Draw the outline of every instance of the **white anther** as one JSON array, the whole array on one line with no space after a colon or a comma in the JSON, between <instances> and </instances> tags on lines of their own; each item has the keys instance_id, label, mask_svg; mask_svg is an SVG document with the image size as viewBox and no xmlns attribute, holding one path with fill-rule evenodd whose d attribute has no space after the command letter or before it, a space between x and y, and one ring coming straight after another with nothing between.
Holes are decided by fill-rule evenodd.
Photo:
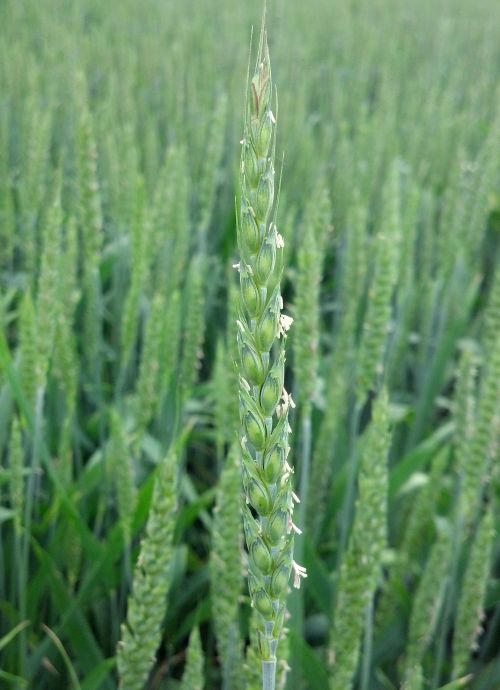
<instances>
[{"instance_id":1,"label":"white anther","mask_svg":"<svg viewBox=\"0 0 500 690\"><path fill-rule=\"evenodd\" d=\"M298 589L300 588L301 578L307 578L307 571L305 567L301 566L294 561L293 560L292 565L294 572L294 581L293 586Z\"/></svg>"},{"instance_id":2,"label":"white anther","mask_svg":"<svg viewBox=\"0 0 500 690\"><path fill-rule=\"evenodd\" d=\"M282 335L285 337L293 322L293 318L285 314L281 314L279 318L278 331L278 338Z\"/></svg>"}]
</instances>

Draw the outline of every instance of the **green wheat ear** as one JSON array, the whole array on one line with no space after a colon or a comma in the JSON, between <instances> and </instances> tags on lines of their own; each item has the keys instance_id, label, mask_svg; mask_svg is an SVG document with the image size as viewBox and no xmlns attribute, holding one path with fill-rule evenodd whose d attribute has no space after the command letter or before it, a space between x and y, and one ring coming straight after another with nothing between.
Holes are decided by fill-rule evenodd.
<instances>
[{"instance_id":1,"label":"green wheat ear","mask_svg":"<svg viewBox=\"0 0 500 690\"><path fill-rule=\"evenodd\" d=\"M361 461L358 492L355 515L347 549L341 565L336 603L329 651L332 669L329 690L348 690L353 687L354 678L360 659L360 645L366 609L370 606L380 578L383 552L387 544L387 525L388 455L391 443L391 435L389 423L389 402L386 390L382 390L374 406L373 419L362 438Z\"/></svg>"},{"instance_id":2,"label":"green wheat ear","mask_svg":"<svg viewBox=\"0 0 500 690\"><path fill-rule=\"evenodd\" d=\"M237 339L239 351L240 436L244 494L243 517L246 542L249 553L249 586L252 605L257 614L259 656L262 664L264 690L274 690L276 671L276 652L284 619L289 579L293 568L297 588L305 570L293 562L294 526L292 520L294 497L292 490L292 469L287 461L289 450L288 436L290 431L288 412L292 401L284 389L285 337L292 320L280 313L283 305L280 289L284 244L275 224L276 208L274 201L274 160L276 120L271 108L272 94L271 68L265 27L263 22L255 71L248 87L240 171L241 202L238 220L240 295Z\"/></svg>"},{"instance_id":3,"label":"green wheat ear","mask_svg":"<svg viewBox=\"0 0 500 690\"><path fill-rule=\"evenodd\" d=\"M479 524L471 549L470 554L463 581L461 595L459 600L453 640L453 678L456 678L466 671L471 651L477 648L477 639L482 630L481 625L483 617L483 606L489 578L490 567L495 535L493 509L491 505L486 511Z\"/></svg>"},{"instance_id":4,"label":"green wheat ear","mask_svg":"<svg viewBox=\"0 0 500 690\"><path fill-rule=\"evenodd\" d=\"M183 677L181 686L181 690L203 690L204 684L203 667L204 669L204 659L199 630L196 626L191 633L188 646L186 666Z\"/></svg>"},{"instance_id":5,"label":"green wheat ear","mask_svg":"<svg viewBox=\"0 0 500 690\"><path fill-rule=\"evenodd\" d=\"M212 613L214 619L216 639L222 667L223 687L233 690L243 690L243 647L239 625L239 603L242 586L243 573L242 560L242 542L240 509L241 481L240 476L238 448L235 444L229 451L220 476L212 529L212 545L210 566Z\"/></svg>"},{"instance_id":6,"label":"green wheat ear","mask_svg":"<svg viewBox=\"0 0 500 690\"><path fill-rule=\"evenodd\" d=\"M135 567L133 581L133 591L128 600L127 620L121 627L122 637L117 649L117 662L120 681L119 687L124 690L142 690L155 659L155 654L161 638L161 624L165 615L166 599L171 584L171 564L173 549L173 539L177 513L178 491L178 458L174 452L170 452L162 461L158 469L146 532L141 544L139 556Z\"/></svg>"}]
</instances>

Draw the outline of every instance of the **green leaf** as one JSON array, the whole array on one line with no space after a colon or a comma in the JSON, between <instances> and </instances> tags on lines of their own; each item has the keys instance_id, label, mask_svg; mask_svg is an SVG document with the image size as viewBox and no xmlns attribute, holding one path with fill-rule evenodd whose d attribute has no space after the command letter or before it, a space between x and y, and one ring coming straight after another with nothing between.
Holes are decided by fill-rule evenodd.
<instances>
[{"instance_id":1,"label":"green leaf","mask_svg":"<svg viewBox=\"0 0 500 690\"><path fill-rule=\"evenodd\" d=\"M291 661L293 665L293 659L297 658L302 669L304 679L307 679L307 686L308 690L325 690L329 684L327 670L317 655L302 638L297 635L292 630L290 631Z\"/></svg>"}]
</instances>

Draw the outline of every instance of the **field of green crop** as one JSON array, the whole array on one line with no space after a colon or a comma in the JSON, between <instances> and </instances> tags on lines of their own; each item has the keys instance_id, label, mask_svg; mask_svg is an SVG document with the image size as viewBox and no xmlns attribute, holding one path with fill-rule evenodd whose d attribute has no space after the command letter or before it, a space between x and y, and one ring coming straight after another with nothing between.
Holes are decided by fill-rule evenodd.
<instances>
[{"instance_id":1,"label":"field of green crop","mask_svg":"<svg viewBox=\"0 0 500 690\"><path fill-rule=\"evenodd\" d=\"M0 689L10 690L500 690L500 53L500 2L484 0L268 0L265 33L261 29L263 2L235 0L0 0Z\"/></svg>"}]
</instances>

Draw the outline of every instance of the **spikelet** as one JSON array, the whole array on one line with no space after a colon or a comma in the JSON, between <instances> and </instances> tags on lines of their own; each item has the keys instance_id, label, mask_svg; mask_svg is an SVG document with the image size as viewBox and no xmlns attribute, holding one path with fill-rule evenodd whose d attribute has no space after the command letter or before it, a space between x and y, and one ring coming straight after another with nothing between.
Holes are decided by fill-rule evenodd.
<instances>
[{"instance_id":1,"label":"spikelet","mask_svg":"<svg viewBox=\"0 0 500 690\"><path fill-rule=\"evenodd\" d=\"M352 152L352 143L349 132L349 127L346 121L342 119L339 123L340 140L337 142L336 151L335 172L333 192L333 198L335 199L334 212L335 223L339 228L344 226L350 204L351 195L354 187L353 183L354 175Z\"/></svg>"},{"instance_id":2,"label":"spikelet","mask_svg":"<svg viewBox=\"0 0 500 690\"><path fill-rule=\"evenodd\" d=\"M410 670L408 674L405 682L402 687L402 690L424 690L424 680L422 667L419 663Z\"/></svg>"},{"instance_id":3,"label":"spikelet","mask_svg":"<svg viewBox=\"0 0 500 690\"><path fill-rule=\"evenodd\" d=\"M395 331L388 356L389 380L393 387L406 386L407 364L412 331L415 326L416 317L415 264L416 239L418 218L420 210L421 194L419 187L410 179L407 184L411 187L407 193L406 205L402 214L402 237L398 271L399 279L399 286L396 295L396 308Z\"/></svg>"},{"instance_id":4,"label":"spikelet","mask_svg":"<svg viewBox=\"0 0 500 690\"><path fill-rule=\"evenodd\" d=\"M173 241L174 230L171 226L171 210L174 198L175 187L172 183L175 154L175 149L172 147L167 150L165 160L160 170L154 192L151 209L152 237L148 252L148 263L151 263L159 269L155 278L164 286L165 274L168 267L162 263L165 258L165 245ZM160 288L156 281L153 287L156 290Z\"/></svg>"},{"instance_id":5,"label":"spikelet","mask_svg":"<svg viewBox=\"0 0 500 690\"><path fill-rule=\"evenodd\" d=\"M427 484L422 488L413 505L406 527L400 551L403 563L408 564L418 556L419 550L429 537L429 522L436 513L439 498L443 486L442 482L449 459L449 449L445 446L433 459Z\"/></svg>"},{"instance_id":6,"label":"spikelet","mask_svg":"<svg viewBox=\"0 0 500 690\"><path fill-rule=\"evenodd\" d=\"M16 535L20 536L22 529L24 506L24 497L25 493L24 486L24 455L20 423L18 417L15 416L12 423L9 447L9 467L10 471L9 494L11 507L14 514L14 527Z\"/></svg>"},{"instance_id":7,"label":"spikelet","mask_svg":"<svg viewBox=\"0 0 500 690\"><path fill-rule=\"evenodd\" d=\"M97 365L101 335L102 307L100 277L99 271L103 236L103 225L100 189L97 171L97 150L94 134L93 118L89 108L86 80L84 73L78 72L75 80L76 86L77 122L76 145L78 194L78 217L83 249L83 287L85 303L83 320L84 334L83 340L85 356L89 365L94 369Z\"/></svg>"},{"instance_id":8,"label":"spikelet","mask_svg":"<svg viewBox=\"0 0 500 690\"><path fill-rule=\"evenodd\" d=\"M97 172L97 149L94 134L94 124L92 115L89 108L87 88L85 76L82 72L78 72L75 78L77 111L78 116L76 141L79 202L79 222L82 235L82 241L84 257L84 270L87 275L92 275L99 265L103 237L102 233L103 225L100 194Z\"/></svg>"},{"instance_id":9,"label":"spikelet","mask_svg":"<svg viewBox=\"0 0 500 690\"><path fill-rule=\"evenodd\" d=\"M135 401L137 433L140 438L154 416L158 405L161 379L160 364L161 347L162 343L164 322L164 315L166 310L165 297L161 294L156 294L152 300L150 312L146 326L143 348L141 356Z\"/></svg>"},{"instance_id":10,"label":"spikelet","mask_svg":"<svg viewBox=\"0 0 500 690\"><path fill-rule=\"evenodd\" d=\"M453 646L453 678L457 678L466 671L471 650L475 649L476 641L481 631L481 623L483 616L483 607L490 571L490 566L495 534L493 519L493 507L490 505L481 520L471 547L470 554L465 573L460 596L454 629Z\"/></svg>"},{"instance_id":11,"label":"spikelet","mask_svg":"<svg viewBox=\"0 0 500 690\"><path fill-rule=\"evenodd\" d=\"M438 535L436 542L432 546L423 574L414 597L408 633L406 661L404 675L406 681L414 671L415 666L421 662L428 645L433 635L439 617L447 582L446 576L449 571L451 559L451 537L448 529L443 529Z\"/></svg>"},{"instance_id":12,"label":"spikelet","mask_svg":"<svg viewBox=\"0 0 500 690\"><path fill-rule=\"evenodd\" d=\"M169 207L168 222L168 232L173 244L168 256L168 270L165 276L167 294L179 287L187 267L190 245L189 184L189 177L185 149L179 147L173 150L172 171L172 178L170 182L173 188L173 195Z\"/></svg>"},{"instance_id":13,"label":"spikelet","mask_svg":"<svg viewBox=\"0 0 500 690\"><path fill-rule=\"evenodd\" d=\"M64 419L59 439L58 452L60 467L60 471L59 475L64 485L68 486L70 485L73 473L73 450L72 446L73 442L73 427L74 421L73 416L74 412L68 407L68 411Z\"/></svg>"},{"instance_id":14,"label":"spikelet","mask_svg":"<svg viewBox=\"0 0 500 690\"><path fill-rule=\"evenodd\" d=\"M204 296L205 292L204 275L204 263L201 256L197 256L192 261L190 265L187 287L186 286L187 296L186 313L183 334L183 346L180 375L180 380L184 397L188 398L197 379L203 353L202 349L205 329L204 310Z\"/></svg>"},{"instance_id":15,"label":"spikelet","mask_svg":"<svg viewBox=\"0 0 500 690\"><path fill-rule=\"evenodd\" d=\"M62 217L60 179L58 175L52 203L49 209L44 223L43 244L40 274L36 306L37 318L37 358L38 362L37 387L45 387L50 363L54 347L57 321L59 317L61 300L59 277L59 267L61 248L61 231Z\"/></svg>"},{"instance_id":16,"label":"spikelet","mask_svg":"<svg viewBox=\"0 0 500 690\"><path fill-rule=\"evenodd\" d=\"M325 235L330 223L330 206L328 193L322 184L318 192L313 198L305 217L305 221L300 236L295 301L293 310L295 323L292 342L294 357L294 370L297 383L298 394L303 404L304 414L308 414L317 385L317 373L319 350L320 312L319 296L322 273L322 261Z\"/></svg>"},{"instance_id":17,"label":"spikelet","mask_svg":"<svg viewBox=\"0 0 500 690\"><path fill-rule=\"evenodd\" d=\"M180 287L181 281L186 271L190 242L189 191L186 153L183 147L171 146L168 150L155 190L152 208L152 240L147 248L148 252L153 254L148 259L154 263L154 289L168 294Z\"/></svg>"},{"instance_id":18,"label":"spikelet","mask_svg":"<svg viewBox=\"0 0 500 690\"><path fill-rule=\"evenodd\" d=\"M38 374L39 369L38 358L37 338L38 334L35 308L29 290L24 294L19 311L19 340L21 357L20 366L20 379L23 392L26 399L27 403L33 406L35 402Z\"/></svg>"},{"instance_id":19,"label":"spikelet","mask_svg":"<svg viewBox=\"0 0 500 690\"><path fill-rule=\"evenodd\" d=\"M473 188L473 179L471 182L471 168L464 159L464 153L459 151L450 175L450 179L444 193L443 206L439 222L439 233L437 237L437 250L436 254L439 265L444 275L449 276L452 272L459 254L463 250L466 227L467 208L470 203L471 192Z\"/></svg>"},{"instance_id":20,"label":"spikelet","mask_svg":"<svg viewBox=\"0 0 500 690\"><path fill-rule=\"evenodd\" d=\"M243 576L242 569L242 541L240 507L241 487L241 477L238 448L234 445L229 452L219 480L212 530L212 544L210 569L212 613L217 644L223 672L223 688L235 690L243 689L243 657L239 618L239 601L241 593Z\"/></svg>"},{"instance_id":21,"label":"spikelet","mask_svg":"<svg viewBox=\"0 0 500 690\"><path fill-rule=\"evenodd\" d=\"M346 246L344 262L345 270L342 278L340 323L333 354L330 359L326 390L325 412L314 451L309 489L308 512L308 525L313 536L318 537L324 517L331 486L332 464L332 456L339 426L344 423L346 411L346 402L354 365L355 341L358 314L363 293L366 276L366 209L359 202L358 194L354 192L355 204L350 214L350 231L346 239Z\"/></svg>"},{"instance_id":22,"label":"spikelet","mask_svg":"<svg viewBox=\"0 0 500 690\"><path fill-rule=\"evenodd\" d=\"M399 265L398 274L401 285L412 285L414 280L414 266L416 235L421 195L420 189L412 177L410 172L409 178L407 183L409 187L407 194L406 203L401 215L402 230L401 235L401 249L399 257Z\"/></svg>"},{"instance_id":23,"label":"spikelet","mask_svg":"<svg viewBox=\"0 0 500 690\"><path fill-rule=\"evenodd\" d=\"M38 266L39 250L36 234L38 222L42 208L42 201L46 190L48 162L50 151L50 141L53 123L53 114L50 108L42 106L34 96L26 106L27 120L24 138L26 146L23 157L24 158L23 173L19 182L22 221L20 237L18 243L24 258L24 264L30 280L29 287L34 290Z\"/></svg>"},{"instance_id":24,"label":"spikelet","mask_svg":"<svg viewBox=\"0 0 500 690\"><path fill-rule=\"evenodd\" d=\"M171 564L173 545L173 537L176 519L178 488L178 459L172 451L161 463L157 474L151 507L146 529L146 534L141 543L140 552L134 572L133 591L128 600L127 622L122 625L122 638L117 649L117 661L120 680L120 688L124 690L142 690L155 658L155 653L161 638L161 626L165 612L166 598L171 583Z\"/></svg>"},{"instance_id":25,"label":"spikelet","mask_svg":"<svg viewBox=\"0 0 500 690\"><path fill-rule=\"evenodd\" d=\"M192 631L190 636L188 645L186 666L180 687L180 690L203 690L204 684L204 675L203 671L204 663L204 657L200 637L199 630L196 626Z\"/></svg>"},{"instance_id":26,"label":"spikelet","mask_svg":"<svg viewBox=\"0 0 500 690\"><path fill-rule=\"evenodd\" d=\"M378 381L383 371L384 354L392 312L391 301L397 278L397 269L399 258L398 250L400 227L399 192L399 165L397 160L392 163L389 175L383 190L383 209L381 227L375 238L375 262L374 273L368 295L368 307L363 326L357 374L357 395L359 402L363 401L369 391L377 388Z\"/></svg>"},{"instance_id":27,"label":"spikelet","mask_svg":"<svg viewBox=\"0 0 500 690\"><path fill-rule=\"evenodd\" d=\"M492 191L497 188L499 173L498 160L500 153L500 100L498 100L496 114L489 128L488 135L485 139L476 163L477 178L474 183L471 201L470 215L466 220L467 235L465 244L467 255L471 257L475 257L480 248L489 213L491 209L489 199Z\"/></svg>"},{"instance_id":28,"label":"spikelet","mask_svg":"<svg viewBox=\"0 0 500 690\"><path fill-rule=\"evenodd\" d=\"M456 375L456 392L454 397L453 410L455 425L455 451L457 458L457 471L460 476L466 474L468 469L467 464L470 445L474 432L476 417L477 373L477 357L470 347L465 347L462 353Z\"/></svg>"},{"instance_id":29,"label":"spikelet","mask_svg":"<svg viewBox=\"0 0 500 690\"><path fill-rule=\"evenodd\" d=\"M227 95L223 93L216 98L213 119L208 136L207 146L204 157L204 161L199 188L199 214L198 227L199 239L201 247L205 247L206 236L212 216L215 203L217 189L220 182L220 167L222 156L224 150L226 121L227 117Z\"/></svg>"},{"instance_id":30,"label":"spikelet","mask_svg":"<svg viewBox=\"0 0 500 690\"><path fill-rule=\"evenodd\" d=\"M181 300L179 290L175 290L171 296L162 318L162 337L160 345L161 377L161 392L167 390L177 366L178 362L180 345L181 331Z\"/></svg>"},{"instance_id":31,"label":"spikelet","mask_svg":"<svg viewBox=\"0 0 500 690\"><path fill-rule=\"evenodd\" d=\"M78 251L76 222L74 218L70 218L67 224L65 250L60 256L58 275L59 293L65 297L60 302L56 326L53 365L54 373L65 393L67 409L67 416L72 417L76 406L79 373L76 337L73 331L75 318L75 311L80 295L77 284Z\"/></svg>"},{"instance_id":32,"label":"spikelet","mask_svg":"<svg viewBox=\"0 0 500 690\"><path fill-rule=\"evenodd\" d=\"M63 309L66 316L71 322L74 318L74 313L80 298L80 291L78 283L78 237L77 222L75 216L70 216L66 224L65 243L65 249L61 256L59 273L65 297L63 304Z\"/></svg>"},{"instance_id":33,"label":"spikelet","mask_svg":"<svg viewBox=\"0 0 500 690\"><path fill-rule=\"evenodd\" d=\"M118 503L118 512L125 542L130 543L132 519L134 514L136 501L136 492L134 478L134 470L130 444L127 438L122 417L116 410L111 410L111 435L107 452L107 460L110 474L113 478L116 487Z\"/></svg>"},{"instance_id":34,"label":"spikelet","mask_svg":"<svg viewBox=\"0 0 500 690\"><path fill-rule=\"evenodd\" d=\"M359 313L360 301L363 296L366 280L368 264L367 245L367 210L360 196L359 192L356 188L353 193L353 203L349 211L348 220L348 230L344 239L345 245L343 250L342 263L343 267L339 300L340 320L340 328L343 329L343 322L350 317L351 313L355 314Z\"/></svg>"},{"instance_id":35,"label":"spikelet","mask_svg":"<svg viewBox=\"0 0 500 690\"><path fill-rule=\"evenodd\" d=\"M481 496L488 482L491 469L491 461L494 455L498 441L498 417L500 413L500 334L498 334L485 369L479 392L476 423L470 443L466 447L467 457L462 460L463 473L461 488L461 510L466 525L471 523L476 515L480 504Z\"/></svg>"},{"instance_id":36,"label":"spikelet","mask_svg":"<svg viewBox=\"0 0 500 690\"><path fill-rule=\"evenodd\" d=\"M478 364L477 357L471 347L466 346L462 352L456 374L456 387L453 405L453 412L455 423L454 444L456 463L456 469L460 491L456 514L458 521L463 522L463 512L470 513L472 509L465 504L474 498L468 492L463 490L464 486L472 486L474 479L468 475L475 472L470 460L472 444L476 428L477 417L478 375Z\"/></svg>"},{"instance_id":37,"label":"spikelet","mask_svg":"<svg viewBox=\"0 0 500 690\"><path fill-rule=\"evenodd\" d=\"M9 271L13 269L14 254L16 243L16 221L12 187L7 165L3 165L7 156L2 156L0 159L1 170L0 168L0 271Z\"/></svg>"},{"instance_id":38,"label":"spikelet","mask_svg":"<svg viewBox=\"0 0 500 690\"><path fill-rule=\"evenodd\" d=\"M373 419L362 440L361 461L358 495L354 520L348 546L341 565L336 606L330 644L330 658L332 666L330 690L349 690L352 686L360 655L360 640L365 618L365 609L370 604L379 580L383 550L387 544L387 507L388 471L387 466L390 441L387 394L383 389L374 407Z\"/></svg>"},{"instance_id":39,"label":"spikelet","mask_svg":"<svg viewBox=\"0 0 500 690\"><path fill-rule=\"evenodd\" d=\"M122 362L124 367L129 361L136 342L138 332L140 312L140 302L144 287L147 265L146 247L148 246L150 231L150 224L147 217L145 205L145 186L143 177L139 176L137 180L134 217L132 225L131 246L131 281L123 309L121 328Z\"/></svg>"},{"instance_id":40,"label":"spikelet","mask_svg":"<svg viewBox=\"0 0 500 690\"><path fill-rule=\"evenodd\" d=\"M293 561L294 526L292 520L294 500L292 489L292 470L287 461L289 425L288 414L291 399L284 389L285 336L292 319L281 314L282 304L280 289L283 254L283 241L277 230L273 215L274 199L274 181L275 117L271 109L272 91L270 63L265 28L263 23L255 72L248 89L240 168L241 202L238 217L240 295L238 333L240 389L240 437L245 503L243 507L244 530L249 554L249 586L252 605L257 612L259 655L262 662L264 690L275 690L276 652L284 617L289 580L292 569L295 573L294 584L298 587L305 570Z\"/></svg>"},{"instance_id":41,"label":"spikelet","mask_svg":"<svg viewBox=\"0 0 500 690\"><path fill-rule=\"evenodd\" d=\"M493 282L491 287L487 306L484 315L483 352L487 363L494 351L496 341L500 332L500 268L497 267L493 278Z\"/></svg>"}]
</instances>

